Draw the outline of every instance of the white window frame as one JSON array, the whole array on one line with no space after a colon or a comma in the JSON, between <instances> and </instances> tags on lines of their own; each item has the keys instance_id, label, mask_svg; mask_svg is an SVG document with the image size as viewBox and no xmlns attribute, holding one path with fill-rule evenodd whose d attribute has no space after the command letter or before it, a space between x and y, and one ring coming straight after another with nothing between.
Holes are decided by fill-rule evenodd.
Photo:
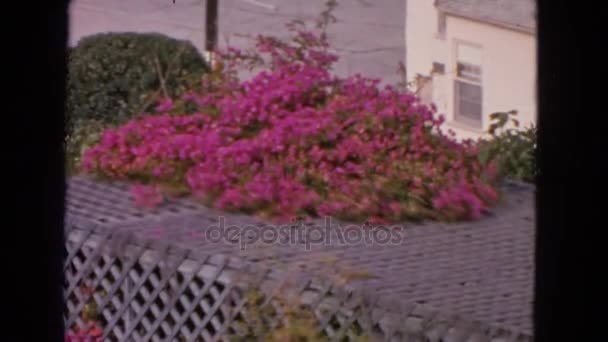
<instances>
[{"instance_id":1,"label":"white window frame","mask_svg":"<svg viewBox=\"0 0 608 342\"><path fill-rule=\"evenodd\" d=\"M479 69L479 73L472 72L469 76L460 74L460 66L461 64L458 52L460 46L468 46L479 50L481 56L482 58L482 46L478 44L458 40L454 40L454 45L453 54L454 66L453 91L453 100L454 112L453 120L457 123L466 125L478 129L482 129L484 123L483 112L483 63L480 59L480 65L471 65ZM462 115L459 113L460 103L458 88L458 83L462 83L479 87L481 92L479 105L480 107L480 116L478 120L473 119L469 116Z\"/></svg>"}]
</instances>

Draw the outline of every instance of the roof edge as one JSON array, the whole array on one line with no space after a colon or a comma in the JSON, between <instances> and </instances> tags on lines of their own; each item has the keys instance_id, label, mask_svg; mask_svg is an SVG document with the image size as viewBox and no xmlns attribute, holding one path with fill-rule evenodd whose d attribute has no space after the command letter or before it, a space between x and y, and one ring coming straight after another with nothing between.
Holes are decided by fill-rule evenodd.
<instances>
[{"instance_id":1,"label":"roof edge","mask_svg":"<svg viewBox=\"0 0 608 342\"><path fill-rule=\"evenodd\" d=\"M459 11L451 9L444 8L436 2L436 6L439 12L449 15L464 18L479 22L485 23L523 33L531 34L532 35L536 35L537 31L535 27L513 25L513 24L507 22L496 20L490 18L484 17L473 16L463 11Z\"/></svg>"}]
</instances>

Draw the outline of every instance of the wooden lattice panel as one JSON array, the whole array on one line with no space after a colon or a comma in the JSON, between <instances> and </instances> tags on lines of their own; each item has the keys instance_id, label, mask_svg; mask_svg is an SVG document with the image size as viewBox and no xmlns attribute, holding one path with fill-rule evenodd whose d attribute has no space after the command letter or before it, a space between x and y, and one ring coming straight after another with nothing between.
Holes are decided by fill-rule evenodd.
<instances>
[{"instance_id":1,"label":"wooden lattice panel","mask_svg":"<svg viewBox=\"0 0 608 342\"><path fill-rule=\"evenodd\" d=\"M256 288L269 297L264 304L273 306L276 314L266 320L269 325L278 324L284 314L271 296L280 282L276 274L233 257L199 254L152 240L141 240L126 231L104 229L90 230L73 228L68 233L66 266L66 325L71 326L84 324L79 314L90 298L79 291L80 285L86 284L96 290L93 295L104 331L104 341L230 341L229 337L238 334L250 321L245 303L247 291ZM336 286L333 282L310 276L301 279L293 288L305 306L315 314L321 331L333 340L349 340L362 332L372 336L393 341L476 341L527 340L525 335L515 335L503 330L494 330L431 310L419 305L404 305L361 292L347 286Z\"/></svg>"}]
</instances>

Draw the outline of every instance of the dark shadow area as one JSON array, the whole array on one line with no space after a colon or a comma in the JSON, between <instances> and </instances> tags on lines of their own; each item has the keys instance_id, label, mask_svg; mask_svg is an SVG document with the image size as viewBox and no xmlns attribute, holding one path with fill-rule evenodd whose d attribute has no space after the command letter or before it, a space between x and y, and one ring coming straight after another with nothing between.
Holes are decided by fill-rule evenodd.
<instances>
[{"instance_id":1,"label":"dark shadow area","mask_svg":"<svg viewBox=\"0 0 608 342\"><path fill-rule=\"evenodd\" d=\"M8 272L4 270L2 279L10 287L3 293L9 300L9 305L3 305L8 321L4 321L0 341L63 341L63 269L62 260L64 256L63 225L64 197L64 155L63 151L66 68L66 51L68 32L68 0L57 0L38 4L18 2L6 5L16 5L17 11L7 9L5 18L17 20L6 28L5 35L9 40L4 42L6 47L10 46L9 61L3 69L13 76L4 83L8 91L3 97L9 105L5 110L10 123L5 123L6 148L15 150L15 160L2 162L12 170L4 185L14 186L17 192L5 196L8 202L16 205L1 212L10 214L13 219L5 218L3 238L4 264L9 266Z\"/></svg>"},{"instance_id":2,"label":"dark shadow area","mask_svg":"<svg viewBox=\"0 0 608 342\"><path fill-rule=\"evenodd\" d=\"M539 154L538 159L541 169L537 182L537 219L535 317L535 341L596 341L590 334L602 324L597 323L598 312L590 309L599 302L592 295L596 281L595 264L601 257L593 242L605 218L601 206L607 202L597 195L606 177L605 163L598 156L605 155L606 144L598 124L604 115L602 110L596 107L605 96L601 92L604 86L594 84L600 75L591 70L591 66L604 62L600 50L594 48L601 39L600 20L593 11L576 4L565 4L553 1L539 1L539 66Z\"/></svg>"}]
</instances>

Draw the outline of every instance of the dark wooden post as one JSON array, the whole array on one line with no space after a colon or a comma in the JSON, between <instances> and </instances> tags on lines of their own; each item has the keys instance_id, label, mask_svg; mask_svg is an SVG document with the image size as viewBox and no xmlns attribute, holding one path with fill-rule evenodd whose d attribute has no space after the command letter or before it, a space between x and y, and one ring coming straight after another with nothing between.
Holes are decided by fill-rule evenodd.
<instances>
[{"instance_id":1,"label":"dark wooden post","mask_svg":"<svg viewBox=\"0 0 608 342\"><path fill-rule=\"evenodd\" d=\"M217 48L218 36L218 0L206 0L206 4L205 39L205 52L211 55L215 52Z\"/></svg>"}]
</instances>

